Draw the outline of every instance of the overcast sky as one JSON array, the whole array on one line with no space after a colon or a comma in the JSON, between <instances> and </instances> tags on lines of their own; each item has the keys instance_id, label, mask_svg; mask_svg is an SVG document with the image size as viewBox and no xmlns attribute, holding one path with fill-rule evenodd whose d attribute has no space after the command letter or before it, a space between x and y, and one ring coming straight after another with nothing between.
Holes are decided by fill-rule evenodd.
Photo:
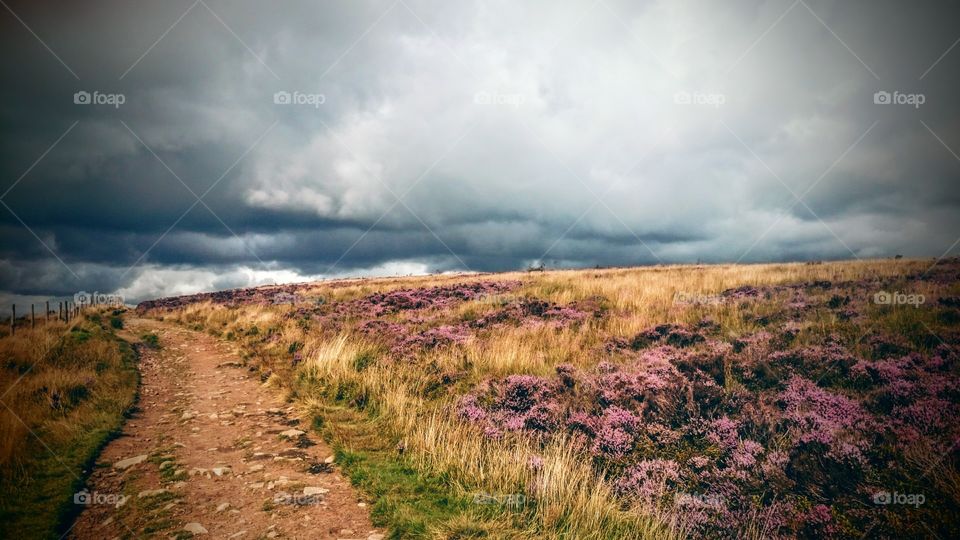
<instances>
[{"instance_id":1,"label":"overcast sky","mask_svg":"<svg viewBox=\"0 0 960 540\"><path fill-rule=\"evenodd\" d=\"M118 292L130 302L163 295L336 276L519 269L542 262L549 267L735 261L741 262L905 256L941 257L960 237L960 44L957 2L855 1L701 1L463 2L406 0L275 2L225 0L61 2L4 0L0 15L0 119L0 236L0 292L6 303L85 291Z\"/></svg>"}]
</instances>

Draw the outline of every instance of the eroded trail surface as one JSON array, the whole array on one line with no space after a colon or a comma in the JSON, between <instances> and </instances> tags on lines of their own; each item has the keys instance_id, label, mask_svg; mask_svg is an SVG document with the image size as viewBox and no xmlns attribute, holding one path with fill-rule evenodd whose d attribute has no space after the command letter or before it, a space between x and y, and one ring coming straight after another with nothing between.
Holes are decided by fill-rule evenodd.
<instances>
[{"instance_id":1,"label":"eroded trail surface","mask_svg":"<svg viewBox=\"0 0 960 540\"><path fill-rule=\"evenodd\" d=\"M155 333L161 347L141 349L141 393L137 412L125 424L122 435L104 449L91 476L89 494L80 495L89 502L68 534L72 538L174 538L199 537L245 539L268 538L306 538L383 539L383 534L372 527L365 503L336 469L330 448L310 434L288 405L279 401L242 362L232 345L209 336L159 321L136 319L127 321L127 337Z\"/></svg>"}]
</instances>

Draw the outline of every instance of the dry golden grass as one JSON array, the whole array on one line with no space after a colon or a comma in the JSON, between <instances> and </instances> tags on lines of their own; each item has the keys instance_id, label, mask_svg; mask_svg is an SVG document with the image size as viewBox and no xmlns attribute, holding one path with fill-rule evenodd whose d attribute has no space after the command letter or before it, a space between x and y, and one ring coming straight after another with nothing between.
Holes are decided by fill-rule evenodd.
<instances>
[{"instance_id":1,"label":"dry golden grass","mask_svg":"<svg viewBox=\"0 0 960 540\"><path fill-rule=\"evenodd\" d=\"M123 415L133 404L138 380L133 355L124 351L103 320L108 313L91 311L69 323L55 322L17 330L16 334L0 338L0 358L5 359L0 371L0 520L0 536L8 529L26 537L45 537L49 535L68 506L84 467L120 424Z\"/></svg>"}]
</instances>

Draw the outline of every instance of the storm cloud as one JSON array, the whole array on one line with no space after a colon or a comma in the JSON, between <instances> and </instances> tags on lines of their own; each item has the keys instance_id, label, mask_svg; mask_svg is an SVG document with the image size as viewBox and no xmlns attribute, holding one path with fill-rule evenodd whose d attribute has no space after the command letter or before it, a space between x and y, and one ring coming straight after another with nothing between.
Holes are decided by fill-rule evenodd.
<instances>
[{"instance_id":1,"label":"storm cloud","mask_svg":"<svg viewBox=\"0 0 960 540\"><path fill-rule=\"evenodd\" d=\"M842 1L452 2L405 0L333 2L188 0L181 2L106 1L77 3L6 2L0 11L2 156L0 289L7 299L64 296L82 290L117 291L132 301L160 295L339 276L517 269L543 263L553 267L735 261L739 262L907 256L938 258L955 248L960 230L960 137L958 11L953 2Z\"/></svg>"}]
</instances>

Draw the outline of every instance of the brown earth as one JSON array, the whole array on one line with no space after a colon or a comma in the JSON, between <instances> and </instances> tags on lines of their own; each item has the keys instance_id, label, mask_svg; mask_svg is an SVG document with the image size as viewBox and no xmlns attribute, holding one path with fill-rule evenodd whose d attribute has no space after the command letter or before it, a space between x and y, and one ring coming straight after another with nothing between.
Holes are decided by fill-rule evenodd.
<instances>
[{"instance_id":1,"label":"brown earth","mask_svg":"<svg viewBox=\"0 0 960 540\"><path fill-rule=\"evenodd\" d=\"M151 332L159 335L160 349L140 346L141 389L137 410L124 426L122 434L103 450L88 484L90 501L67 534L71 538L184 538L192 536L241 539L270 538L333 538L378 540L384 536L372 527L365 503L335 468L330 447L312 437L291 408L260 383L258 375L248 369L230 343L168 323L144 319L127 320L126 340ZM140 462L123 467L129 459Z\"/></svg>"}]
</instances>

